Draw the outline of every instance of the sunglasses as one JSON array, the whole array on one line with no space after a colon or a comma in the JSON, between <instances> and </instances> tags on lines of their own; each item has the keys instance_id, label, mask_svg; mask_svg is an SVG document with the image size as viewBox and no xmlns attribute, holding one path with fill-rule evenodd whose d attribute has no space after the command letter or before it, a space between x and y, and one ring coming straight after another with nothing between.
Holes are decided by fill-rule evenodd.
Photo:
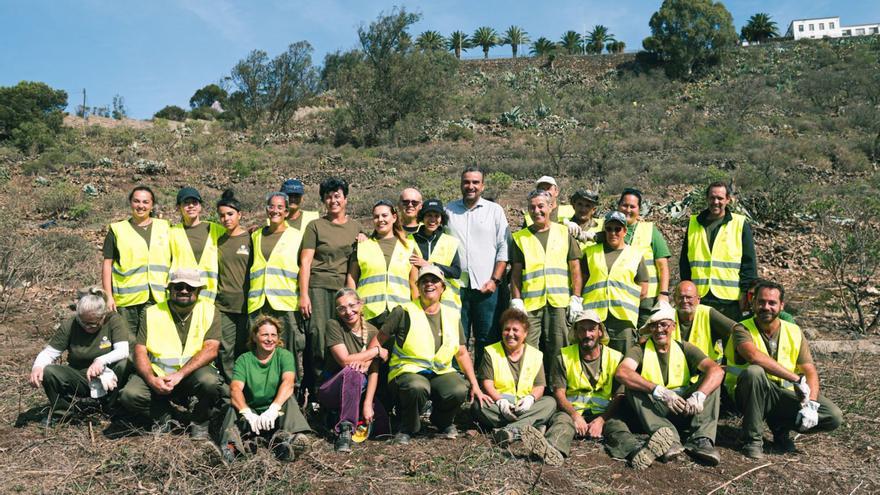
<instances>
[{"instance_id":1,"label":"sunglasses","mask_svg":"<svg viewBox=\"0 0 880 495\"><path fill-rule=\"evenodd\" d=\"M422 203L420 202L422 201L414 200L400 200L400 204L406 206L417 206Z\"/></svg>"},{"instance_id":2,"label":"sunglasses","mask_svg":"<svg viewBox=\"0 0 880 495\"><path fill-rule=\"evenodd\" d=\"M197 289L193 287L181 282L182 283L177 283L172 285L171 288L176 291L181 292L185 291L188 292L192 292L196 290Z\"/></svg>"},{"instance_id":3,"label":"sunglasses","mask_svg":"<svg viewBox=\"0 0 880 495\"><path fill-rule=\"evenodd\" d=\"M623 227L619 226L607 226L603 229L607 232L613 233L617 233L623 230Z\"/></svg>"}]
</instances>

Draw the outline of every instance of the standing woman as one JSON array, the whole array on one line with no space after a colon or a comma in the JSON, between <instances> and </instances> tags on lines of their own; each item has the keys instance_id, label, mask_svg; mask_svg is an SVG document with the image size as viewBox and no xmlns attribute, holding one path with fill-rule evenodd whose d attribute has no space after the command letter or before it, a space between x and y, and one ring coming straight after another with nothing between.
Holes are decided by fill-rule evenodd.
<instances>
[{"instance_id":1,"label":"standing woman","mask_svg":"<svg viewBox=\"0 0 880 495\"><path fill-rule=\"evenodd\" d=\"M319 192L326 211L325 215L307 224L304 231L300 257L299 285L300 289L299 308L303 318L309 320L307 333L310 362L307 366L307 377L317 384L324 369L327 325L336 315L334 297L337 290L345 285L348 261L358 234L362 231L361 224L347 215L348 184L344 179L332 177L325 180L320 184Z\"/></svg>"},{"instance_id":2,"label":"standing woman","mask_svg":"<svg viewBox=\"0 0 880 495\"><path fill-rule=\"evenodd\" d=\"M184 269L198 269L205 284L199 295L199 300L203 300L213 303L216 298L218 282L218 241L225 231L223 227L212 222L202 222L201 218L203 201L198 191L190 187L185 187L179 190L176 203L181 216L181 223L173 226L170 231L171 271L175 272Z\"/></svg>"},{"instance_id":3,"label":"standing woman","mask_svg":"<svg viewBox=\"0 0 880 495\"><path fill-rule=\"evenodd\" d=\"M424 203L418 214L419 228L412 236L418 249L411 254L410 261L413 266L410 277L410 284L412 288L412 300L418 299L418 293L416 279L418 271L421 267L431 264L438 267L446 278L447 288L440 303L460 311L461 307L460 286L461 266L458 253L459 243L458 239L453 236L443 232L443 228L448 222L448 216L444 210L442 202L436 199L430 199Z\"/></svg>"},{"instance_id":4,"label":"standing woman","mask_svg":"<svg viewBox=\"0 0 880 495\"><path fill-rule=\"evenodd\" d=\"M136 335L141 316L148 305L165 301L165 292L171 259L169 244L170 228L168 221L152 217L156 197L148 186L136 186L128 196L131 209L131 218L110 224L103 246L102 285L107 298L108 311L116 311L124 317L132 334Z\"/></svg>"},{"instance_id":5,"label":"standing woman","mask_svg":"<svg viewBox=\"0 0 880 495\"><path fill-rule=\"evenodd\" d=\"M226 190L216 205L220 222L227 230L218 240L219 261L218 266L218 291L215 305L220 312L221 330L221 346L218 357L220 370L227 382L231 380L235 358L247 351L248 331L247 293L249 268L252 260L250 233L240 225L241 216L241 203L235 198L233 190Z\"/></svg>"},{"instance_id":6,"label":"standing woman","mask_svg":"<svg viewBox=\"0 0 880 495\"><path fill-rule=\"evenodd\" d=\"M357 244L349 265L346 286L350 288L356 288L359 296L364 302L364 317L375 326L380 327L390 312L394 308L411 300L410 277L411 266L410 257L416 246L407 239L399 222L398 215L392 203L386 200L381 200L374 205L372 212L374 231L369 239Z\"/></svg>"}]
</instances>

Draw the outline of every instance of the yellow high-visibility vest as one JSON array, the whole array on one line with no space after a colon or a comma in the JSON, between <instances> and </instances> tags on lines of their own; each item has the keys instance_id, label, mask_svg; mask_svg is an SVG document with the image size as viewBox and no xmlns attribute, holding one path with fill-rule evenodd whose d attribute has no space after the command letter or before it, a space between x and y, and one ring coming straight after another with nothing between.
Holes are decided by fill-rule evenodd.
<instances>
[{"instance_id":1,"label":"yellow high-visibility vest","mask_svg":"<svg viewBox=\"0 0 880 495\"><path fill-rule=\"evenodd\" d=\"M522 229L513 234L513 239L523 254L525 266L522 272L522 280L521 297L527 311L535 311L547 305L558 308L566 307L570 301L568 258L569 241L567 228L563 224L551 223L546 248L542 245L535 234L528 228Z\"/></svg>"},{"instance_id":2,"label":"yellow high-visibility vest","mask_svg":"<svg viewBox=\"0 0 880 495\"><path fill-rule=\"evenodd\" d=\"M710 311L711 313L711 307L699 304L696 309L695 315L687 342L691 343L701 350L711 359L717 362L722 355L722 351L716 343L712 339ZM676 310L675 327L672 336L673 340L682 341L678 312Z\"/></svg>"},{"instance_id":3,"label":"yellow high-visibility vest","mask_svg":"<svg viewBox=\"0 0 880 495\"><path fill-rule=\"evenodd\" d=\"M402 347L395 342L389 364L389 383L401 373L417 373L425 371L429 371L439 375L454 372L452 361L459 350L460 312L440 304L442 345L435 353L435 341L429 322L420 301L402 303L402 305L409 317L410 327Z\"/></svg>"},{"instance_id":4,"label":"yellow high-visibility vest","mask_svg":"<svg viewBox=\"0 0 880 495\"><path fill-rule=\"evenodd\" d=\"M710 249L708 232L697 220L697 215L691 215L688 229L687 254L691 270L691 280L696 286L701 298L711 291L718 299L736 301L740 296L740 272L743 249L741 242L745 220L744 215L732 214L732 220L720 226Z\"/></svg>"},{"instance_id":5,"label":"yellow high-visibility vest","mask_svg":"<svg viewBox=\"0 0 880 495\"><path fill-rule=\"evenodd\" d=\"M305 210L301 210L301 229L299 229L304 231L308 224L316 219L320 218L319 212L315 211ZM267 217L266 222L266 226L271 225L271 222ZM288 220L288 226L292 226Z\"/></svg>"},{"instance_id":6,"label":"yellow high-visibility vest","mask_svg":"<svg viewBox=\"0 0 880 495\"><path fill-rule=\"evenodd\" d=\"M653 339L649 338L643 348L643 357L641 365L641 376L646 380L657 385L661 385L680 394L688 387L691 377L682 346L679 341L671 341L669 347L667 374L667 379L664 384L662 372Z\"/></svg>"},{"instance_id":7,"label":"yellow high-visibility vest","mask_svg":"<svg viewBox=\"0 0 880 495\"><path fill-rule=\"evenodd\" d=\"M589 409L593 414L601 414L606 411L612 399L612 392L613 380L620 362L623 358L622 353L603 345L601 349L600 365L602 369L594 387L582 367L578 343L566 347L561 350L566 376L566 397L579 414Z\"/></svg>"},{"instance_id":8,"label":"yellow high-visibility vest","mask_svg":"<svg viewBox=\"0 0 880 495\"><path fill-rule=\"evenodd\" d=\"M298 275L299 271L298 254L303 235L301 230L289 227L284 230L269 256L268 260L264 257L261 246L263 235L263 228L252 233L253 255L253 261L249 274L248 312L252 313L261 309L267 301L271 308L277 311L298 311Z\"/></svg>"},{"instance_id":9,"label":"yellow high-visibility vest","mask_svg":"<svg viewBox=\"0 0 880 495\"><path fill-rule=\"evenodd\" d=\"M609 313L618 319L632 322L634 329L637 325L641 288L635 280L642 255L639 250L631 246L625 246L612 266L610 272L607 267L603 245L599 244L587 248L585 255L589 270L589 277L583 290L584 304L584 309L594 309L604 321Z\"/></svg>"},{"instance_id":10,"label":"yellow high-visibility vest","mask_svg":"<svg viewBox=\"0 0 880 495\"><path fill-rule=\"evenodd\" d=\"M595 219L596 225L586 230L599 234L598 233L604 231L604 218L599 218ZM587 248L596 244L596 241L578 241L579 246L582 252L585 252Z\"/></svg>"},{"instance_id":11,"label":"yellow high-visibility vest","mask_svg":"<svg viewBox=\"0 0 880 495\"><path fill-rule=\"evenodd\" d=\"M776 356L770 356L774 359L784 368L795 374L801 371L797 363L803 338L803 334L798 325L780 320L777 352ZM726 368L725 383L729 393L733 398L738 377L751 363L737 363L734 339L732 334L725 347ZM739 322L748 329L752 337L752 341L759 351L769 356L770 355L752 316L752 318ZM794 390L793 383L768 373L768 379L789 390Z\"/></svg>"},{"instance_id":12,"label":"yellow high-visibility vest","mask_svg":"<svg viewBox=\"0 0 880 495\"><path fill-rule=\"evenodd\" d=\"M433 264L438 264L446 266L451 266L460 244L459 240L451 235L442 232L433 248L427 261ZM441 304L444 304L454 309L460 310L461 306L460 289L461 283L459 279L448 278L444 277L446 287L441 299ZM416 249L417 245L413 236L409 235L408 240Z\"/></svg>"},{"instance_id":13,"label":"yellow high-visibility vest","mask_svg":"<svg viewBox=\"0 0 880 495\"><path fill-rule=\"evenodd\" d=\"M161 219L152 219L149 247L127 219L110 225L110 229L114 234L119 257L112 265L112 295L118 307L126 307L146 303L152 298L156 303L164 302L167 298L165 293L171 261L169 223Z\"/></svg>"},{"instance_id":14,"label":"yellow high-visibility vest","mask_svg":"<svg viewBox=\"0 0 880 495\"><path fill-rule=\"evenodd\" d=\"M360 270L360 275L357 285L357 292L364 303L364 317L369 320L383 313L386 309L390 311L397 306L410 301L411 297L409 278L411 267L409 258L415 247L415 243L407 241L403 242L397 241L389 263L386 265L385 257L377 240L371 238L357 245L357 259Z\"/></svg>"},{"instance_id":15,"label":"yellow high-visibility vest","mask_svg":"<svg viewBox=\"0 0 880 495\"><path fill-rule=\"evenodd\" d=\"M205 285L199 294L199 299L211 302L215 301L218 284L218 271L219 263L218 240L227 230L220 225L212 222L207 222L209 226L209 233L200 260L196 261L193 250L189 243L183 223L175 225L170 229L171 273L175 272L181 269L194 269L199 271L202 281Z\"/></svg>"},{"instance_id":16,"label":"yellow high-visibility vest","mask_svg":"<svg viewBox=\"0 0 880 495\"><path fill-rule=\"evenodd\" d=\"M646 297L655 298L659 295L659 283L657 267L655 266L655 262L652 244L654 225L652 222L647 222L639 221L636 226L635 231L631 239L630 245L640 250L642 254L647 270L649 277L648 293Z\"/></svg>"},{"instance_id":17,"label":"yellow high-visibility vest","mask_svg":"<svg viewBox=\"0 0 880 495\"><path fill-rule=\"evenodd\" d=\"M186 342L182 345L167 301L146 308L146 346L152 369L156 375L160 377L176 372L202 349L205 337L213 321L215 308L213 303L199 300L192 309Z\"/></svg>"},{"instance_id":18,"label":"yellow high-visibility vest","mask_svg":"<svg viewBox=\"0 0 880 495\"><path fill-rule=\"evenodd\" d=\"M494 381L493 386L502 396L512 397L514 402L531 393L535 380L543 362L543 353L535 347L526 344L521 359L520 373L517 381L515 382L502 342L498 342L484 348L486 354L490 356L493 367Z\"/></svg>"},{"instance_id":19,"label":"yellow high-visibility vest","mask_svg":"<svg viewBox=\"0 0 880 495\"><path fill-rule=\"evenodd\" d=\"M574 217L575 213L574 207L571 205L565 204L563 205L558 205L557 212L557 219L555 222L562 224L570 220ZM524 219L526 227L531 226L533 222L527 210L523 210Z\"/></svg>"}]
</instances>

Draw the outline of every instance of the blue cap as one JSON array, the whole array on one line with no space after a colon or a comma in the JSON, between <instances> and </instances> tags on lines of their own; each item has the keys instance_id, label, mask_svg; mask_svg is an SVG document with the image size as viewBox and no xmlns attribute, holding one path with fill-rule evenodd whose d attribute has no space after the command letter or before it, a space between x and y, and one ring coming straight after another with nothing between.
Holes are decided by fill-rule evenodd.
<instances>
[{"instance_id":1,"label":"blue cap","mask_svg":"<svg viewBox=\"0 0 880 495\"><path fill-rule=\"evenodd\" d=\"M304 186L303 182L298 179L286 179L283 183L280 189L280 192L290 195L295 194L302 195L305 193Z\"/></svg>"}]
</instances>

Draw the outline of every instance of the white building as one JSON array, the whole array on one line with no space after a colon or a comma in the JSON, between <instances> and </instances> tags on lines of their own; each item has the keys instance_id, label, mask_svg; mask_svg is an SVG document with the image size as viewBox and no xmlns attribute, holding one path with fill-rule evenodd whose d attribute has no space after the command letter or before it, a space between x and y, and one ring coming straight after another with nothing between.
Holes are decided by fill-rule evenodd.
<instances>
[{"instance_id":1,"label":"white building","mask_svg":"<svg viewBox=\"0 0 880 495\"><path fill-rule=\"evenodd\" d=\"M841 26L839 16L831 17L793 20L790 24L786 33L786 37L790 37L796 40L807 38L812 39L820 39L825 37L834 38L880 34L880 23L845 26Z\"/></svg>"}]
</instances>

